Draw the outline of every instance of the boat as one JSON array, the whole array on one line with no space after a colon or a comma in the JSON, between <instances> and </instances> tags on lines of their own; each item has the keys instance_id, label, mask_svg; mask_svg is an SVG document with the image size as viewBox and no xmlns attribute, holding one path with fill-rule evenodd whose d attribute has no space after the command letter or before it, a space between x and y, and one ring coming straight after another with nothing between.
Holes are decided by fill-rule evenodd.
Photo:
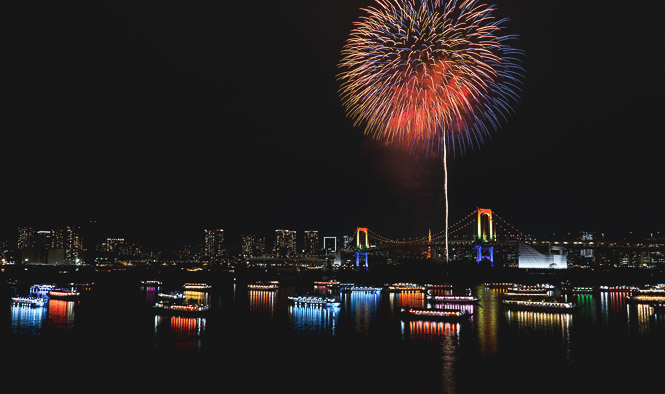
<instances>
[{"instance_id":1,"label":"boat","mask_svg":"<svg viewBox=\"0 0 665 394\"><path fill-rule=\"evenodd\" d=\"M175 314L191 315L204 313L210 310L210 306L207 305L195 304L173 303L161 301L159 301L152 306L156 312L159 312Z\"/></svg>"},{"instance_id":2,"label":"boat","mask_svg":"<svg viewBox=\"0 0 665 394\"><path fill-rule=\"evenodd\" d=\"M353 286L340 288L342 292L364 293L380 293L383 289L382 287L362 286L357 286Z\"/></svg>"},{"instance_id":3,"label":"boat","mask_svg":"<svg viewBox=\"0 0 665 394\"><path fill-rule=\"evenodd\" d=\"M162 282L158 280L143 280L142 279L141 284L149 286L158 286L162 285Z\"/></svg>"},{"instance_id":4,"label":"boat","mask_svg":"<svg viewBox=\"0 0 665 394\"><path fill-rule=\"evenodd\" d=\"M504 282L488 282L490 283L485 283L483 287L493 289L498 289L507 288L515 286L515 284L514 283Z\"/></svg>"},{"instance_id":5,"label":"boat","mask_svg":"<svg viewBox=\"0 0 665 394\"><path fill-rule=\"evenodd\" d=\"M57 288L52 290L48 292L48 296L51 298L64 299L74 299L79 297L81 293L72 289Z\"/></svg>"},{"instance_id":6,"label":"boat","mask_svg":"<svg viewBox=\"0 0 665 394\"><path fill-rule=\"evenodd\" d=\"M446 283L442 284L425 284L425 288L429 290L448 290L453 288L453 285L451 284Z\"/></svg>"},{"instance_id":7,"label":"boat","mask_svg":"<svg viewBox=\"0 0 665 394\"><path fill-rule=\"evenodd\" d=\"M655 294L641 294L637 293L639 294L630 295L625 298L627 302L634 303L656 304L661 303L665 303L665 295Z\"/></svg>"},{"instance_id":8,"label":"boat","mask_svg":"<svg viewBox=\"0 0 665 394\"><path fill-rule=\"evenodd\" d=\"M340 301L334 298L314 296L289 296L288 299L292 301L294 305L301 306L309 306L332 307L336 307L341 305Z\"/></svg>"},{"instance_id":9,"label":"boat","mask_svg":"<svg viewBox=\"0 0 665 394\"><path fill-rule=\"evenodd\" d=\"M502 298L507 299L521 299L525 300L532 299L541 299L549 297L547 292L534 293L536 292L529 292L525 293L521 292L506 292L501 294Z\"/></svg>"},{"instance_id":10,"label":"boat","mask_svg":"<svg viewBox=\"0 0 665 394\"><path fill-rule=\"evenodd\" d=\"M573 311L576 307L575 303L552 300L535 301L533 300L502 300L503 305L511 309L529 310L548 311Z\"/></svg>"},{"instance_id":11,"label":"boat","mask_svg":"<svg viewBox=\"0 0 665 394\"><path fill-rule=\"evenodd\" d=\"M457 321L468 318L470 314L464 310L442 309L431 309L410 307L412 308L401 308L401 314L404 319L430 320L434 320Z\"/></svg>"},{"instance_id":12,"label":"boat","mask_svg":"<svg viewBox=\"0 0 665 394\"><path fill-rule=\"evenodd\" d=\"M33 297L43 297L48 296L48 294L51 290L55 290L56 286L55 285L47 284L35 284L30 287L30 296Z\"/></svg>"},{"instance_id":13,"label":"boat","mask_svg":"<svg viewBox=\"0 0 665 394\"><path fill-rule=\"evenodd\" d=\"M249 290L268 290L266 291L277 290L279 287L278 282L273 281L268 283L262 282L257 282L246 285Z\"/></svg>"},{"instance_id":14,"label":"boat","mask_svg":"<svg viewBox=\"0 0 665 394\"><path fill-rule=\"evenodd\" d=\"M591 294L595 292L595 287L591 286L574 286L572 287L567 287L563 289L562 288L563 292L573 294Z\"/></svg>"},{"instance_id":15,"label":"boat","mask_svg":"<svg viewBox=\"0 0 665 394\"><path fill-rule=\"evenodd\" d=\"M480 299L479 297L470 295L435 295L427 294L427 300L431 302L438 303L457 303L466 304L477 303Z\"/></svg>"},{"instance_id":16,"label":"boat","mask_svg":"<svg viewBox=\"0 0 665 394\"><path fill-rule=\"evenodd\" d=\"M164 293L158 293L158 296L163 299L173 299L171 300L184 299L186 295L182 292L174 291L176 292Z\"/></svg>"},{"instance_id":17,"label":"boat","mask_svg":"<svg viewBox=\"0 0 665 394\"><path fill-rule=\"evenodd\" d=\"M508 288L508 292L517 293L541 294L543 293L547 294L547 292L554 290L554 286L550 285L514 285Z\"/></svg>"},{"instance_id":18,"label":"boat","mask_svg":"<svg viewBox=\"0 0 665 394\"><path fill-rule=\"evenodd\" d=\"M400 283L395 283L388 285L388 289L391 291L396 291L417 292L422 292L426 290L425 286L414 283L410 283L398 282Z\"/></svg>"},{"instance_id":19,"label":"boat","mask_svg":"<svg viewBox=\"0 0 665 394\"><path fill-rule=\"evenodd\" d=\"M323 286L328 287L339 286L340 282L333 280L331 281L315 281L312 283L316 286Z\"/></svg>"},{"instance_id":20,"label":"boat","mask_svg":"<svg viewBox=\"0 0 665 394\"><path fill-rule=\"evenodd\" d=\"M42 307L46 305L47 299L39 297L12 297L11 299L13 304L17 305L33 307Z\"/></svg>"},{"instance_id":21,"label":"boat","mask_svg":"<svg viewBox=\"0 0 665 394\"><path fill-rule=\"evenodd\" d=\"M210 289L213 287L205 283L184 283L183 288L186 290L200 291L204 291Z\"/></svg>"},{"instance_id":22,"label":"boat","mask_svg":"<svg viewBox=\"0 0 665 394\"><path fill-rule=\"evenodd\" d=\"M637 287L633 286L625 286L623 285L615 286L602 285L598 287L599 291L604 292L630 292L638 289Z\"/></svg>"}]
</instances>

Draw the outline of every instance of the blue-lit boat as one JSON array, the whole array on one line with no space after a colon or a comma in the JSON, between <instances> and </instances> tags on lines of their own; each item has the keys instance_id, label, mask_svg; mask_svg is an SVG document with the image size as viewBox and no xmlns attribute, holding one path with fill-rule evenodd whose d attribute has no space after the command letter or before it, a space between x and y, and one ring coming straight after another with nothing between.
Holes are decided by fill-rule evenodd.
<instances>
[{"instance_id":1,"label":"blue-lit boat","mask_svg":"<svg viewBox=\"0 0 665 394\"><path fill-rule=\"evenodd\" d=\"M16 305L34 307L42 307L46 305L47 299L39 297L12 297L12 303Z\"/></svg>"},{"instance_id":2,"label":"blue-lit boat","mask_svg":"<svg viewBox=\"0 0 665 394\"><path fill-rule=\"evenodd\" d=\"M331 307L336 307L341 305L341 302L337 299L328 297L310 296L289 296L288 298L294 305L299 306L308 306Z\"/></svg>"},{"instance_id":3,"label":"blue-lit boat","mask_svg":"<svg viewBox=\"0 0 665 394\"><path fill-rule=\"evenodd\" d=\"M380 293L383 289L382 287L362 286L351 286L349 287L345 287L341 288L342 293L343 292L360 293Z\"/></svg>"},{"instance_id":4,"label":"blue-lit boat","mask_svg":"<svg viewBox=\"0 0 665 394\"><path fill-rule=\"evenodd\" d=\"M403 319L410 320L431 320L454 321L464 320L470 317L472 315L465 310L449 309L432 309L411 307L409 308L401 308L401 314Z\"/></svg>"}]
</instances>

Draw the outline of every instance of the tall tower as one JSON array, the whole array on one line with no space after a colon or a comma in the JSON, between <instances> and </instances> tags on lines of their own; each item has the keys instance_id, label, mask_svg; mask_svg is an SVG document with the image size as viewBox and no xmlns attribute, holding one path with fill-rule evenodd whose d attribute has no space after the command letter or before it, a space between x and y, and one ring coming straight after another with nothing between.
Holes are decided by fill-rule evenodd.
<instances>
[{"instance_id":1,"label":"tall tower","mask_svg":"<svg viewBox=\"0 0 665 394\"><path fill-rule=\"evenodd\" d=\"M304 239L303 252L305 256L313 256L317 254L319 250L319 238L317 230L304 230Z\"/></svg>"},{"instance_id":2,"label":"tall tower","mask_svg":"<svg viewBox=\"0 0 665 394\"><path fill-rule=\"evenodd\" d=\"M223 257L223 253L224 229L204 229L204 255L206 259L210 262L219 262Z\"/></svg>"}]
</instances>

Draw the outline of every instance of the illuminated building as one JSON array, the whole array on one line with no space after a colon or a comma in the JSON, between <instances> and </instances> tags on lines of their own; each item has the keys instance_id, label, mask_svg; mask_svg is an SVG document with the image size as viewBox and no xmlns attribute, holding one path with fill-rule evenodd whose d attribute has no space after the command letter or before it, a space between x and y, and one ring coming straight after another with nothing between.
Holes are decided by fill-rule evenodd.
<instances>
[{"instance_id":1,"label":"illuminated building","mask_svg":"<svg viewBox=\"0 0 665 394\"><path fill-rule=\"evenodd\" d=\"M303 254L306 256L313 256L318 254L319 249L318 247L319 241L318 230L304 230L304 241Z\"/></svg>"},{"instance_id":2,"label":"illuminated building","mask_svg":"<svg viewBox=\"0 0 665 394\"><path fill-rule=\"evenodd\" d=\"M243 257L260 257L265 255L265 237L260 237L253 234L250 234L241 236L241 250Z\"/></svg>"},{"instance_id":3,"label":"illuminated building","mask_svg":"<svg viewBox=\"0 0 665 394\"><path fill-rule=\"evenodd\" d=\"M277 229L275 232L274 249L274 253L276 257L294 257L297 255L296 240L296 231L291 230Z\"/></svg>"},{"instance_id":4,"label":"illuminated building","mask_svg":"<svg viewBox=\"0 0 665 394\"><path fill-rule=\"evenodd\" d=\"M593 233L587 232L582 232L579 237L580 241L593 241L594 238ZM593 256L593 249L581 249L580 253L581 257L586 258L592 258Z\"/></svg>"},{"instance_id":5,"label":"illuminated building","mask_svg":"<svg viewBox=\"0 0 665 394\"><path fill-rule=\"evenodd\" d=\"M527 269L567 269L567 257L564 252L563 247L559 246L550 246L549 250L549 254L544 254L537 251L537 250L523 242L518 242L518 268Z\"/></svg>"},{"instance_id":6,"label":"illuminated building","mask_svg":"<svg viewBox=\"0 0 665 394\"><path fill-rule=\"evenodd\" d=\"M204 259L210 262L217 262L221 261L224 255L223 243L224 239L224 229L204 229Z\"/></svg>"},{"instance_id":7,"label":"illuminated building","mask_svg":"<svg viewBox=\"0 0 665 394\"><path fill-rule=\"evenodd\" d=\"M337 250L337 241L336 237L324 237L323 243L323 247L324 251L328 254L331 253L335 253Z\"/></svg>"},{"instance_id":8,"label":"illuminated building","mask_svg":"<svg viewBox=\"0 0 665 394\"><path fill-rule=\"evenodd\" d=\"M20 261L28 263L37 263L58 265L59 264L74 264L79 262L82 246L79 230L78 226L65 226L64 228L45 230L35 230L29 227L18 227L18 240L17 247L19 254Z\"/></svg>"}]
</instances>

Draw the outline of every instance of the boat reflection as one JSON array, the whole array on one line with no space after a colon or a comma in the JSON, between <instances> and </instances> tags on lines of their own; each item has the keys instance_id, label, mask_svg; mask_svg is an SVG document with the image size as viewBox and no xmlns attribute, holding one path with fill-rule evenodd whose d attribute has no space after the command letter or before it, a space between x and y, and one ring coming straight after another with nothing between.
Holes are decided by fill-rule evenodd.
<instances>
[{"instance_id":1,"label":"boat reflection","mask_svg":"<svg viewBox=\"0 0 665 394\"><path fill-rule=\"evenodd\" d=\"M610 324L619 320L623 320L627 309L626 308L627 303L625 298L630 295L630 291L601 291L599 294L599 299L602 319L604 324Z\"/></svg>"},{"instance_id":2,"label":"boat reflection","mask_svg":"<svg viewBox=\"0 0 665 394\"><path fill-rule=\"evenodd\" d=\"M255 290L248 290L249 304L249 310L252 312L268 313L272 317L274 317L276 309L277 292L273 291Z\"/></svg>"},{"instance_id":3,"label":"boat reflection","mask_svg":"<svg viewBox=\"0 0 665 394\"><path fill-rule=\"evenodd\" d=\"M11 333L24 334L39 335L43 329L48 313L46 308L36 308L26 305L21 305L15 304L11 306Z\"/></svg>"},{"instance_id":4,"label":"boat reflection","mask_svg":"<svg viewBox=\"0 0 665 394\"><path fill-rule=\"evenodd\" d=\"M155 286L144 286L143 288L145 292L145 297L146 304L150 306L154 305L157 299L157 295L158 293L159 287Z\"/></svg>"},{"instance_id":5,"label":"boat reflection","mask_svg":"<svg viewBox=\"0 0 665 394\"><path fill-rule=\"evenodd\" d=\"M205 334L206 326L206 318L200 317L193 317L171 316L156 314L154 320L154 333L157 338L168 338L171 340L166 342L174 345L176 348L188 350L201 350L201 337Z\"/></svg>"},{"instance_id":6,"label":"boat reflection","mask_svg":"<svg viewBox=\"0 0 665 394\"><path fill-rule=\"evenodd\" d=\"M299 333L322 333L334 335L339 319L339 307L334 307L330 308L315 306L304 306L290 305L288 311L295 331Z\"/></svg>"},{"instance_id":7,"label":"boat reflection","mask_svg":"<svg viewBox=\"0 0 665 394\"><path fill-rule=\"evenodd\" d=\"M635 304L626 306L628 325L636 329L637 329L638 333L643 334L647 333L651 327L651 322L653 317L655 313L654 309L651 305L647 304Z\"/></svg>"},{"instance_id":8,"label":"boat reflection","mask_svg":"<svg viewBox=\"0 0 665 394\"><path fill-rule=\"evenodd\" d=\"M341 299L344 306L344 316L353 322L353 327L356 332L368 335L371 324L376 321L381 297L381 293L363 292L342 292Z\"/></svg>"},{"instance_id":9,"label":"boat reflection","mask_svg":"<svg viewBox=\"0 0 665 394\"><path fill-rule=\"evenodd\" d=\"M401 308L423 308L424 306L425 294L421 292L416 292L407 291L403 292L389 292L389 300L391 311L395 311L399 312Z\"/></svg>"},{"instance_id":10,"label":"boat reflection","mask_svg":"<svg viewBox=\"0 0 665 394\"><path fill-rule=\"evenodd\" d=\"M62 332L68 331L74 327L75 315L75 306L79 301L67 300L62 300L50 299L48 305L48 316L47 320L49 325Z\"/></svg>"}]
</instances>

